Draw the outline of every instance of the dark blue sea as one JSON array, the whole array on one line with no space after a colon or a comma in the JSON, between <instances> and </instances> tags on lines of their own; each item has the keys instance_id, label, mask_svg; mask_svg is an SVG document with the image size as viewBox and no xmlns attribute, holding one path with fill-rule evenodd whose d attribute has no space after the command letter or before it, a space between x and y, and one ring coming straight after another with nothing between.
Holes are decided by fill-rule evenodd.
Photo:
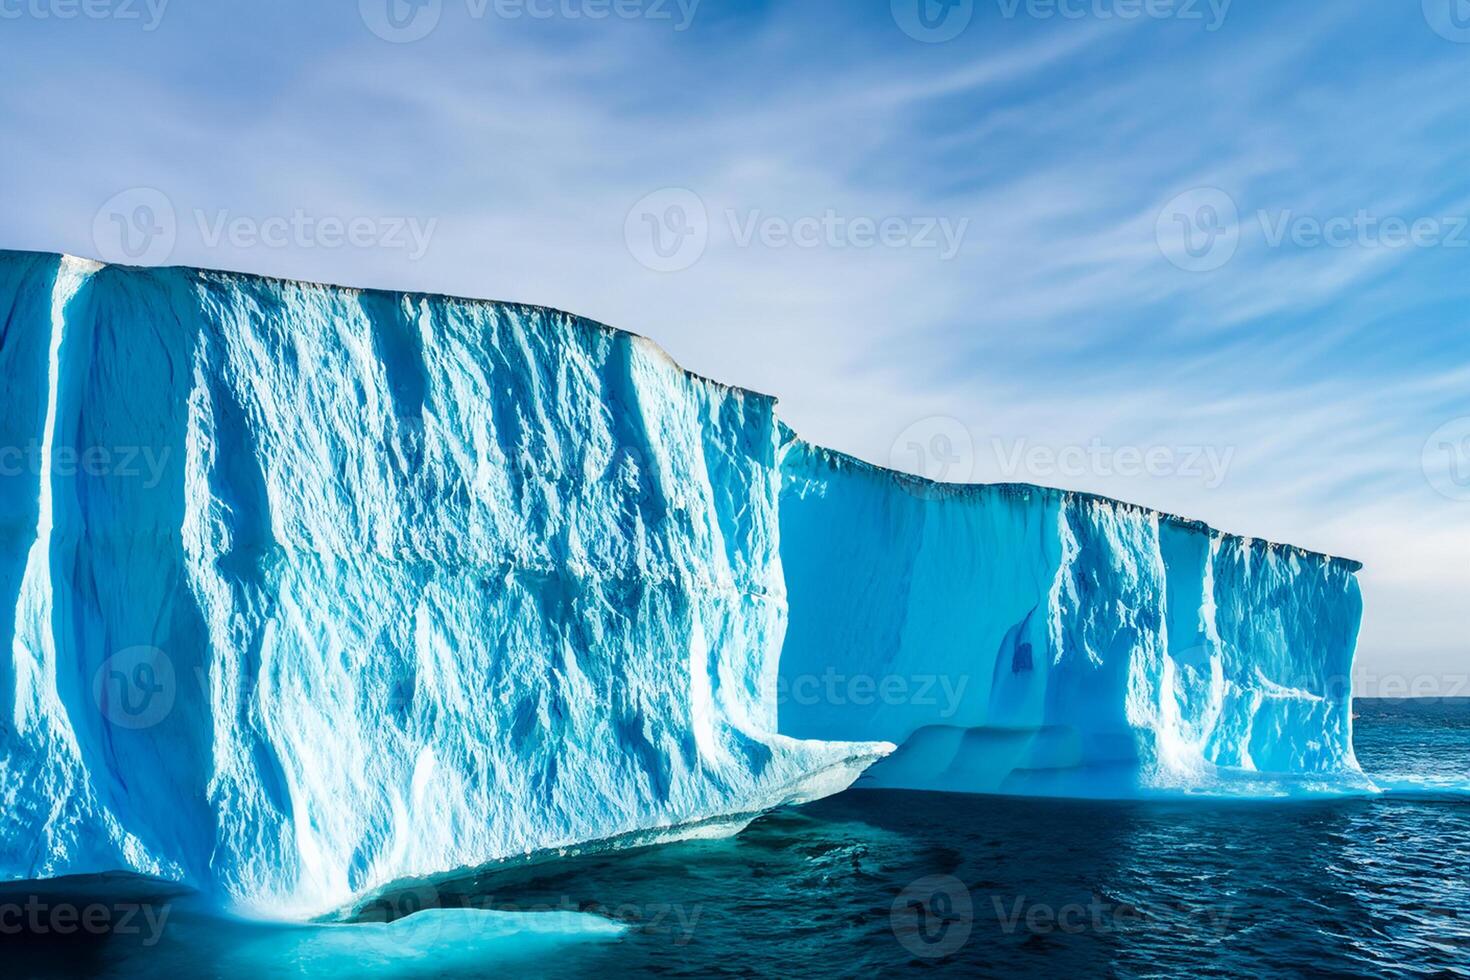
<instances>
[{"instance_id":1,"label":"dark blue sea","mask_svg":"<svg viewBox=\"0 0 1470 980\"><path fill-rule=\"evenodd\" d=\"M365 911L366 925L282 927L219 921L166 888L119 877L6 888L0 895L0 976L293 977L297 976L522 977L710 976L847 977L909 972L937 976L1389 976L1470 977L1470 701L1359 701L1355 745L1365 770L1391 790L1381 796L1280 802L1108 803L859 791L762 818L737 837L570 858L433 886L389 898ZM541 913L544 920L574 924L592 912L608 928L571 939L550 933L510 942L483 934L486 909ZM91 913L94 928L60 929L54 911L69 905L78 918Z\"/></svg>"}]
</instances>

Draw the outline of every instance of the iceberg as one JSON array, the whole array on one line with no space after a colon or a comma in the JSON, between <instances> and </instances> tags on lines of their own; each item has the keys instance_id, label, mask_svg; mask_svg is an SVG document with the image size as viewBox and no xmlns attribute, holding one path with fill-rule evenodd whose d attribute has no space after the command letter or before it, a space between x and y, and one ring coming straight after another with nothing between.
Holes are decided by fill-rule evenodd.
<instances>
[{"instance_id":1,"label":"iceberg","mask_svg":"<svg viewBox=\"0 0 1470 980\"><path fill-rule=\"evenodd\" d=\"M878 469L803 442L777 418L775 399L686 373L650 341L556 310L513 304L321 285L189 268L134 269L49 254L0 251L0 636L0 881L124 871L185 884L231 910L278 920L319 917L402 883L581 844L736 832L762 812L863 784L965 791L1125 795L1235 785L1257 795L1289 781L1343 785L1362 779L1352 754L1348 677L1360 608L1353 563L1235 537L1114 501L1034 487L946 487Z\"/></svg>"}]
</instances>

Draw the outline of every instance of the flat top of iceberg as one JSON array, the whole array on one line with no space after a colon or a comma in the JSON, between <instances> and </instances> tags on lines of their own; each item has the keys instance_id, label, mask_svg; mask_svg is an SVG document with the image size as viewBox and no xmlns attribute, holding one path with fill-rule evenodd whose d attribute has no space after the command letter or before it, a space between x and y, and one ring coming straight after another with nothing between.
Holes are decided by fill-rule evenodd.
<instances>
[{"instance_id":1,"label":"flat top of iceberg","mask_svg":"<svg viewBox=\"0 0 1470 980\"><path fill-rule=\"evenodd\" d=\"M585 328L631 337L685 375L721 390L778 403L779 397L702 375L683 367L655 340L566 310L537 304L376 287L348 286L245 272L185 266L131 267L60 253L0 248L0 259L10 256L40 256L84 263L90 271L110 267L133 270L146 274L166 273L191 274L214 280L276 283L302 289L317 289L349 295L361 294L429 299L468 305L491 305L509 309L548 312ZM1025 483L947 483L884 467L827 447L817 447L834 467L865 470L919 490L926 496L941 497L988 493L1023 496L1035 493L1053 499L1110 505L1131 512L1157 516L1160 521L1208 535L1215 535L1263 552L1297 556L1342 565L1352 572L1361 570L1362 562L1296 546L1222 531L1204 521L1089 492ZM799 438L788 427L791 439Z\"/></svg>"}]
</instances>

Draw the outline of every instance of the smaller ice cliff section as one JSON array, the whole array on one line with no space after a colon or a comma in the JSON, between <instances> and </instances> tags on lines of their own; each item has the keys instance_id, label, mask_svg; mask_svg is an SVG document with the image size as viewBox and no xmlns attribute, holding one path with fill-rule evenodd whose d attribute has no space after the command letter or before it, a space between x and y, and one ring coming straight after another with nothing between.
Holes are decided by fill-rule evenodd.
<instances>
[{"instance_id":1,"label":"smaller ice cliff section","mask_svg":"<svg viewBox=\"0 0 1470 980\"><path fill-rule=\"evenodd\" d=\"M1218 532L1202 524L1099 497L1025 485L949 486L887 471L788 436L782 452L781 551L791 617L781 661L781 732L806 739L877 738L900 744L900 750L865 773L858 786L1020 794L1113 797L1188 794L1273 796L1372 789L1353 756L1350 677L1362 606L1354 562Z\"/></svg>"}]
</instances>

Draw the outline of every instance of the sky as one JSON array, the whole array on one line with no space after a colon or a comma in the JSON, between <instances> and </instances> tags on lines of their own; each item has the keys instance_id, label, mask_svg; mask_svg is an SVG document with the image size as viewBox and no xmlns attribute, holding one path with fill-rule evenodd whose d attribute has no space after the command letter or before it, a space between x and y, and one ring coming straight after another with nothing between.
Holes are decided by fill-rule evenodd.
<instances>
[{"instance_id":1,"label":"sky","mask_svg":"<svg viewBox=\"0 0 1470 980\"><path fill-rule=\"evenodd\" d=\"M179 264L545 304L650 336L692 371L779 396L782 416L804 437L882 464L961 482L1032 482L1098 492L1207 521L1218 528L1362 560L1365 614L1355 686L1359 694L1470 694L1470 0L832 0L342 0L312 4L279 0L0 0L0 247L57 251L134 264Z\"/></svg>"}]
</instances>

